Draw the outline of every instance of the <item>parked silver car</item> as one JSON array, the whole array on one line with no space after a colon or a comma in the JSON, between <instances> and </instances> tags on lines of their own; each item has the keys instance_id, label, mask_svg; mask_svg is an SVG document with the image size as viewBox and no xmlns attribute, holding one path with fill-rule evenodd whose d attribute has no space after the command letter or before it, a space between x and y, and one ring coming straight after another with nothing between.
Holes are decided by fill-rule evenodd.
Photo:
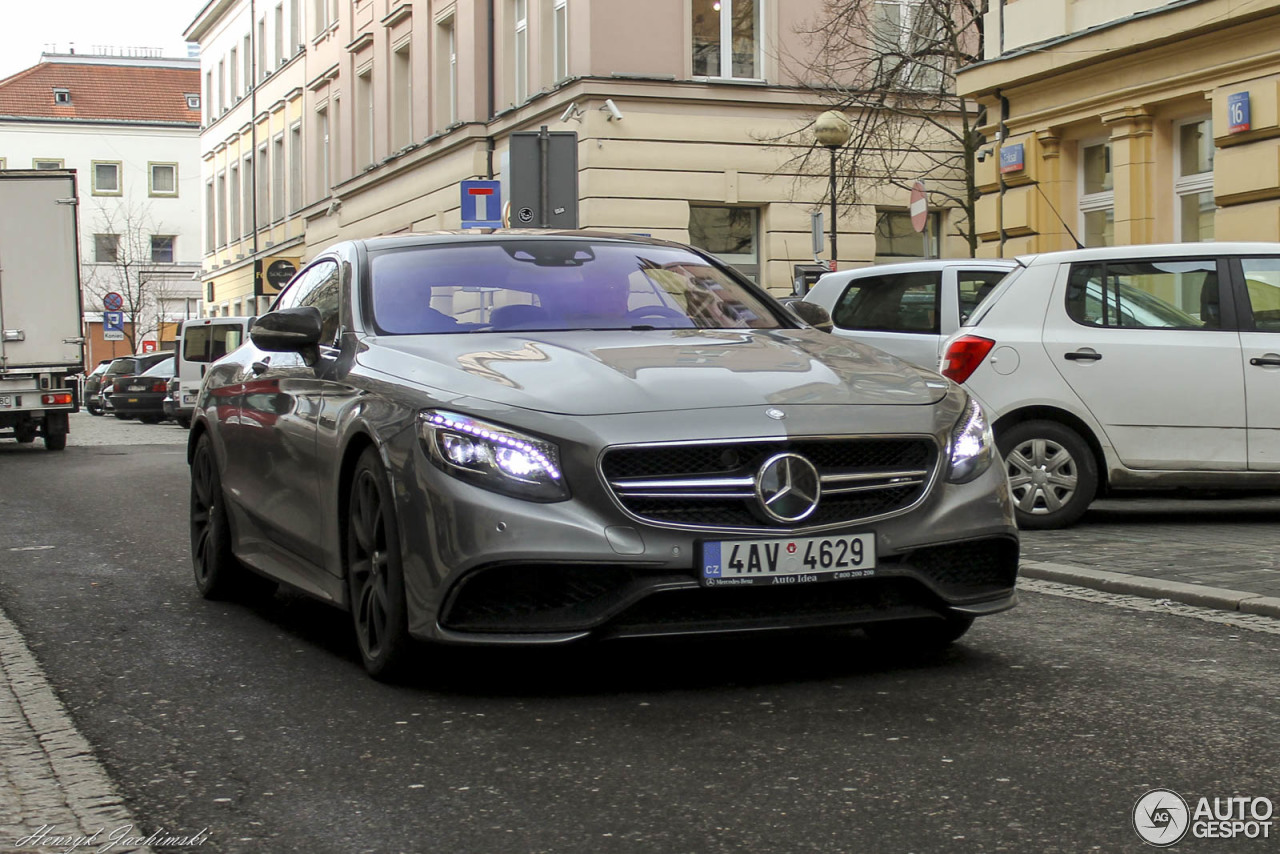
<instances>
[{"instance_id":1,"label":"parked silver car","mask_svg":"<svg viewBox=\"0 0 1280 854\"><path fill-rule=\"evenodd\" d=\"M192 471L190 524L196 582L206 597L232 593L247 580L245 567L351 611L364 666L381 678L403 664L411 639L464 644L564 643L592 637L663 636L860 625L918 643L946 643L964 633L973 619L1012 607L1019 545L1009 495L982 409L953 383L874 349L817 332L720 262L678 244L606 234L408 235L336 244L301 270L250 332L251 342L209 368L196 406L189 449Z\"/></svg>"},{"instance_id":2,"label":"parked silver car","mask_svg":"<svg viewBox=\"0 0 1280 854\"><path fill-rule=\"evenodd\" d=\"M804 300L824 307L832 317L834 334L871 344L907 361L932 369L937 366L943 341L956 331L992 289L1017 265L1013 260L964 258L926 260L871 266L823 275Z\"/></svg>"}]
</instances>

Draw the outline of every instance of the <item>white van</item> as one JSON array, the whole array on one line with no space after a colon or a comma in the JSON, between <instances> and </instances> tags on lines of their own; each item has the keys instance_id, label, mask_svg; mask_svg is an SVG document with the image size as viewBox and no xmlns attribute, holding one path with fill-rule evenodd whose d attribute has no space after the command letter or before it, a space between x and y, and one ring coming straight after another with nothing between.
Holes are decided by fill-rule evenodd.
<instances>
[{"instance_id":1,"label":"white van","mask_svg":"<svg viewBox=\"0 0 1280 854\"><path fill-rule=\"evenodd\" d=\"M211 364L239 347L246 339L255 317L212 317L191 319L183 323L177 343L177 369L170 385L165 411L184 427L188 427L203 377Z\"/></svg>"}]
</instances>

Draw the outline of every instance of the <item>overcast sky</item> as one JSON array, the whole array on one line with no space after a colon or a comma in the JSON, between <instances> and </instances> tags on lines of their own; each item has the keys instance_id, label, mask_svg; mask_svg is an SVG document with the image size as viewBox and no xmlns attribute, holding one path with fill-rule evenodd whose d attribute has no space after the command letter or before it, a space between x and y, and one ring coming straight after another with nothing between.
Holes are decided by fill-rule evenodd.
<instances>
[{"instance_id":1,"label":"overcast sky","mask_svg":"<svg viewBox=\"0 0 1280 854\"><path fill-rule=\"evenodd\" d=\"M142 47L161 48L164 56L186 57L187 53L182 34L208 0L0 0L0 79L38 63L41 53L50 49L65 54L73 44L77 53L96 52L95 47L132 48Z\"/></svg>"}]
</instances>

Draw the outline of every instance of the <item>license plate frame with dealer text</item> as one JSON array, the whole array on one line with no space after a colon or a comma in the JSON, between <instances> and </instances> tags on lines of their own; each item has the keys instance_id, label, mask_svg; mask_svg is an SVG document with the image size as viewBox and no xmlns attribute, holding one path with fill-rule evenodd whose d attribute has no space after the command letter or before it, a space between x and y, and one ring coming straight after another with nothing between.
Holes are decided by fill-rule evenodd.
<instances>
[{"instance_id":1,"label":"license plate frame with dealer text","mask_svg":"<svg viewBox=\"0 0 1280 854\"><path fill-rule=\"evenodd\" d=\"M876 570L875 534L870 533L810 537L713 541L701 542L699 582L705 587L757 585L794 584L868 577L874 575Z\"/></svg>"}]
</instances>

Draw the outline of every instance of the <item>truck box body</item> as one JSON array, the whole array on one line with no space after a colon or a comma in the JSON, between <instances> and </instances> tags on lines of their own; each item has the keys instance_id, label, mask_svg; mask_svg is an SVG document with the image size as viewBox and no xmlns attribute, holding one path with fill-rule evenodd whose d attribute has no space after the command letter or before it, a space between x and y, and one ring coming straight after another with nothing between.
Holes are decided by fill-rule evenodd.
<instances>
[{"instance_id":1,"label":"truck box body","mask_svg":"<svg viewBox=\"0 0 1280 854\"><path fill-rule=\"evenodd\" d=\"M69 423L66 415L79 407L67 378L83 369L82 307L80 287L76 179L74 171L64 170L0 171L0 403L0 429L26 443L41 435L51 450L63 447Z\"/></svg>"}]
</instances>

